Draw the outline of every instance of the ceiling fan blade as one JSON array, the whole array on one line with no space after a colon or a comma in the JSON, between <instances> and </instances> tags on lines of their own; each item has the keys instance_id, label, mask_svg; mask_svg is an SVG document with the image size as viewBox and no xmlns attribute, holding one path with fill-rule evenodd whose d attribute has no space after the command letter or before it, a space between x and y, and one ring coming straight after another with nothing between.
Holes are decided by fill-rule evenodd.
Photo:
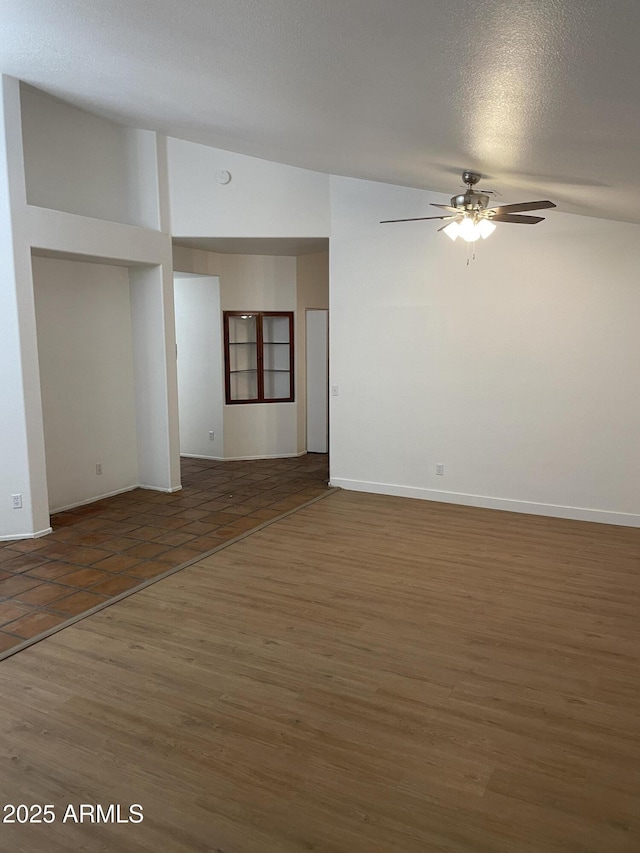
<instances>
[{"instance_id":1,"label":"ceiling fan blade","mask_svg":"<svg viewBox=\"0 0 640 853\"><path fill-rule=\"evenodd\" d=\"M502 205L491 209L495 211L496 214L507 213L514 213L522 211L543 209L550 208L556 208L555 204L547 200L535 201Z\"/></svg>"},{"instance_id":2,"label":"ceiling fan blade","mask_svg":"<svg viewBox=\"0 0 640 853\"><path fill-rule=\"evenodd\" d=\"M544 220L544 217L528 216L506 213L502 213L490 217L489 221L498 222L507 222L523 224L536 224L539 222Z\"/></svg>"},{"instance_id":3,"label":"ceiling fan blade","mask_svg":"<svg viewBox=\"0 0 640 853\"><path fill-rule=\"evenodd\" d=\"M380 224L403 222L419 221L428 220L440 220L456 218L453 216L434 216L432 217L421 217L405 219L389 220L385 220L380 222Z\"/></svg>"},{"instance_id":4,"label":"ceiling fan blade","mask_svg":"<svg viewBox=\"0 0 640 853\"><path fill-rule=\"evenodd\" d=\"M452 213L457 214L461 213L462 211L449 205L445 205L433 203L431 203L431 206L435 206L444 210L448 211Z\"/></svg>"}]
</instances>

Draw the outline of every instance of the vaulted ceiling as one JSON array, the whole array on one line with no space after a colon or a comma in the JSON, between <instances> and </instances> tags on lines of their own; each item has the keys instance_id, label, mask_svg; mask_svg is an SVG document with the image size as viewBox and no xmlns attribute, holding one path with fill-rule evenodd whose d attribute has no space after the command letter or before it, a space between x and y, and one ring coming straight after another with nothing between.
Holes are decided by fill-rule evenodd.
<instances>
[{"instance_id":1,"label":"vaulted ceiling","mask_svg":"<svg viewBox=\"0 0 640 853\"><path fill-rule=\"evenodd\" d=\"M483 185L499 192L501 202L550 197L564 211L640 223L640 170L637 165L640 136L640 2L634 0L316 0L4 0L0 5L0 70L52 94L111 119L223 148L320 171L455 193L464 167L486 175Z\"/></svg>"}]
</instances>

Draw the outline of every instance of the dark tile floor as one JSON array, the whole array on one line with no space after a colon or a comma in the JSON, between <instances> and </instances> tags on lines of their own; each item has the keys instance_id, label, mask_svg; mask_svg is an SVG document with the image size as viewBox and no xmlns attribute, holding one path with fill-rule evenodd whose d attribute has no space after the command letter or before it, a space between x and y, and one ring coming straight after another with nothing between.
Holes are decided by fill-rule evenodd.
<instances>
[{"instance_id":1,"label":"dark tile floor","mask_svg":"<svg viewBox=\"0 0 640 853\"><path fill-rule=\"evenodd\" d=\"M0 544L0 655L113 598L198 557L252 529L327 492L328 460L325 454L309 454L298 458L232 462L220 462L182 458L182 491L170 494L138 489L51 516L53 533L42 538L13 541Z\"/></svg>"}]
</instances>

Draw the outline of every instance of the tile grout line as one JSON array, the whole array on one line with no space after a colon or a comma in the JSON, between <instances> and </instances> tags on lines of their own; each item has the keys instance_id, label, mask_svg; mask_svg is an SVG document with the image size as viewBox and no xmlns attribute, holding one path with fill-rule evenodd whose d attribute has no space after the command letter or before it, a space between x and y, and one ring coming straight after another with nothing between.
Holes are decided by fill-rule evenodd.
<instances>
[{"instance_id":1,"label":"tile grout line","mask_svg":"<svg viewBox=\"0 0 640 853\"><path fill-rule=\"evenodd\" d=\"M241 533L232 539L224 542L214 548L195 557L154 577L146 579L142 583L99 604L31 638L0 653L0 663L17 653L87 618L172 575L177 573L254 534L289 516L322 500L339 491L339 487L328 486L326 493L312 498L299 506L286 511L273 519L269 519L257 526ZM10 634L9 630L3 632Z\"/></svg>"}]
</instances>

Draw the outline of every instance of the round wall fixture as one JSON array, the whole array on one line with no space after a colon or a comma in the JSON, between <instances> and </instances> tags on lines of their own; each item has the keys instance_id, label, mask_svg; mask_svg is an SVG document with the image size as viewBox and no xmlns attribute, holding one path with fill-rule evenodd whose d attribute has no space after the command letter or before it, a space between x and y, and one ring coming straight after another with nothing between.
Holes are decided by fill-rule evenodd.
<instances>
[{"instance_id":1,"label":"round wall fixture","mask_svg":"<svg viewBox=\"0 0 640 853\"><path fill-rule=\"evenodd\" d=\"M231 180L231 175L229 171L225 170L218 170L215 174L216 179L218 183L224 185L228 184Z\"/></svg>"}]
</instances>

